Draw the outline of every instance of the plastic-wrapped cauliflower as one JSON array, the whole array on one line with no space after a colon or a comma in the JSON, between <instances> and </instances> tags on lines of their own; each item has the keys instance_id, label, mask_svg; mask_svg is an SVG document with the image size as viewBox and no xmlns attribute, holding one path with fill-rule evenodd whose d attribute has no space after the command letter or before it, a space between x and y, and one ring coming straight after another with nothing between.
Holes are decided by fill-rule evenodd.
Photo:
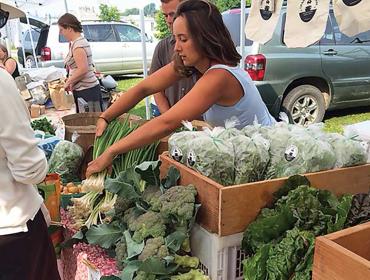
<instances>
[{"instance_id":1,"label":"plastic-wrapped cauliflower","mask_svg":"<svg viewBox=\"0 0 370 280\"><path fill-rule=\"evenodd\" d=\"M55 147L49 161L49 173L58 173L61 177L62 183L74 182L79 181L78 171L82 160L84 155L82 148L78 145L69 141L63 140L58 143Z\"/></svg>"},{"instance_id":2,"label":"plastic-wrapped cauliflower","mask_svg":"<svg viewBox=\"0 0 370 280\"><path fill-rule=\"evenodd\" d=\"M233 145L228 141L219 139L217 136L219 130L216 128L211 131L206 129L201 135L189 141L188 145L189 149L187 156L187 164L189 167L198 171L202 174L225 186L233 185L235 176L234 167L234 154Z\"/></svg>"},{"instance_id":3,"label":"plastic-wrapped cauliflower","mask_svg":"<svg viewBox=\"0 0 370 280\"><path fill-rule=\"evenodd\" d=\"M366 151L362 145L361 142L347 138L340 134L332 133L327 135L327 140L332 146L334 150L336 156L336 160L335 167L346 167L358 165L365 164L367 160L367 156Z\"/></svg>"},{"instance_id":4,"label":"plastic-wrapped cauliflower","mask_svg":"<svg viewBox=\"0 0 370 280\"><path fill-rule=\"evenodd\" d=\"M235 157L235 179L234 184L239 184L257 181L262 180L268 164L270 159L268 150L269 146L268 141L262 138L259 134L255 134L252 139L243 135L239 135L231 138L230 141L233 144Z\"/></svg>"}]
</instances>

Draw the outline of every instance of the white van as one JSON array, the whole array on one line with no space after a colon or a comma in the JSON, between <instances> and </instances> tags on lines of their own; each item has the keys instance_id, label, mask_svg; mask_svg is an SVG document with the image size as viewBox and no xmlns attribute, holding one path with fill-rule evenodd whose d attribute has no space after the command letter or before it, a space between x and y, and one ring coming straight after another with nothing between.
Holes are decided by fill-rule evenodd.
<instances>
[{"instance_id":1,"label":"white van","mask_svg":"<svg viewBox=\"0 0 370 280\"><path fill-rule=\"evenodd\" d=\"M93 61L97 71L106 74L114 75L143 73L143 64L141 34L141 30L135 26L128 23L122 22L82 21L83 35L90 43L92 51ZM42 27L36 49L39 60L39 66L44 67L53 66L60 67L64 67L64 58L68 52L69 45L65 38L59 34L59 29L57 23L43 28ZM148 65L150 64L156 43L149 38L146 39L146 49Z\"/></svg>"}]
</instances>

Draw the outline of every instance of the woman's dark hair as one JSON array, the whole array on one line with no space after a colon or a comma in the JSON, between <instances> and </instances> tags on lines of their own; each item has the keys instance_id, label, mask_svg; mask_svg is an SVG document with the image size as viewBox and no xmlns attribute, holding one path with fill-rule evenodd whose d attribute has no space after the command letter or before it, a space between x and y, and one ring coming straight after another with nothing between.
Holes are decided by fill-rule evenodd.
<instances>
[{"instance_id":1,"label":"woman's dark hair","mask_svg":"<svg viewBox=\"0 0 370 280\"><path fill-rule=\"evenodd\" d=\"M65 14L61 16L58 20L57 24L62 27L65 28L71 28L76 32L82 33L83 31L81 23L75 16L69 13L65 13Z\"/></svg>"},{"instance_id":2,"label":"woman's dark hair","mask_svg":"<svg viewBox=\"0 0 370 280\"><path fill-rule=\"evenodd\" d=\"M175 14L175 19L181 16L186 18L188 29L195 44L199 51L208 58L223 64L235 66L239 63L241 57L237 51L228 30L224 24L221 14L215 5L205 0L187 0L180 3ZM186 67L177 53L175 53L174 56L175 66L175 70L182 75L188 76L195 72L193 67Z\"/></svg>"}]
</instances>

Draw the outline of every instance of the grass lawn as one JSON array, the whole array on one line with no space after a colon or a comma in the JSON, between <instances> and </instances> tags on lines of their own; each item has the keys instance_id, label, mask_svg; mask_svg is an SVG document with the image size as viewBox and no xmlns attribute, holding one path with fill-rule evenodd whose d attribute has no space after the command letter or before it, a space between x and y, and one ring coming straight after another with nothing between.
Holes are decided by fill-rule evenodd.
<instances>
[{"instance_id":1,"label":"grass lawn","mask_svg":"<svg viewBox=\"0 0 370 280\"><path fill-rule=\"evenodd\" d=\"M120 77L120 80L117 81L118 85L117 89L120 91L126 91L130 88L134 86L142 80L144 78L133 78L129 77L129 78L124 77ZM143 100L135 106L131 111L130 109L130 113L140 116L145 119L146 117L146 113L145 100Z\"/></svg>"},{"instance_id":2,"label":"grass lawn","mask_svg":"<svg viewBox=\"0 0 370 280\"><path fill-rule=\"evenodd\" d=\"M370 120L370 107L363 107L361 108L355 108L337 111L328 113L324 121L325 125L325 130L329 132L334 132L343 133L343 127L346 125L352 124L368 120ZM135 85L143 79L141 78L129 78L123 77L118 82L118 88L120 91L124 91ZM146 117L145 108L145 102L143 99L136 107L129 112L140 116L144 118Z\"/></svg>"}]
</instances>

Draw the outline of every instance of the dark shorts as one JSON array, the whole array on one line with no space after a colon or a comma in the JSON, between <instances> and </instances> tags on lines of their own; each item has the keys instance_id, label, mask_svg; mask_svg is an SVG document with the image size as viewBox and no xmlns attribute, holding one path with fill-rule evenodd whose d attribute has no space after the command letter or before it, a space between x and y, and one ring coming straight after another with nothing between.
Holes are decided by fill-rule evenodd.
<instances>
[{"instance_id":1,"label":"dark shorts","mask_svg":"<svg viewBox=\"0 0 370 280\"><path fill-rule=\"evenodd\" d=\"M95 86L91 88L77 91L78 90L75 90L73 91L74 99L76 106L76 112L79 113L78 98L82 98L87 102L91 101L94 102L98 102L100 105L100 111L103 111L103 104L102 95L99 83L98 85Z\"/></svg>"},{"instance_id":2,"label":"dark shorts","mask_svg":"<svg viewBox=\"0 0 370 280\"><path fill-rule=\"evenodd\" d=\"M42 213L40 209L32 222L30 219L27 223L28 232L23 232L0 236L0 280L61 280L58 272L55 251L47 230L47 226Z\"/></svg>"},{"instance_id":3,"label":"dark shorts","mask_svg":"<svg viewBox=\"0 0 370 280\"><path fill-rule=\"evenodd\" d=\"M152 116L155 117L157 117L161 115L160 111L159 110L158 106L152 103L151 104Z\"/></svg>"}]
</instances>

